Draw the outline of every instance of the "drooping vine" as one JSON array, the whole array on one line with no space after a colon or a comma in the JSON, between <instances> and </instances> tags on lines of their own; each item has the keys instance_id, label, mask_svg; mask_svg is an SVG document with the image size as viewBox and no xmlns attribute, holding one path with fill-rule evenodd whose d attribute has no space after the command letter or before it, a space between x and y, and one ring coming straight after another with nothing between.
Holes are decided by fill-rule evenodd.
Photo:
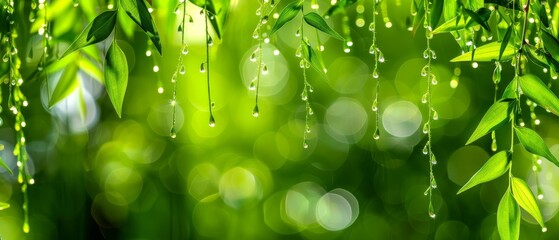
<instances>
[{"instance_id":1,"label":"drooping vine","mask_svg":"<svg viewBox=\"0 0 559 240\"><path fill-rule=\"evenodd\" d=\"M372 74L372 76L376 81L375 93L372 105L372 111L375 112L375 129L373 135L373 139L378 140L380 137L380 132L379 125L380 121L379 100L380 86L379 71L378 69L379 63L383 63L385 60L383 54L377 45L377 37L376 32L377 24L376 24L378 13L377 9L378 5L378 1L374 0L376 1L372 4L372 10L373 16L372 21L369 26L369 29L372 33L372 43L369 49L369 53L373 55L374 59L374 64Z\"/></svg>"},{"instance_id":2,"label":"drooping vine","mask_svg":"<svg viewBox=\"0 0 559 240\"><path fill-rule=\"evenodd\" d=\"M301 21L300 26L295 35L301 40L295 54L297 58L300 58L299 65L303 72L303 89L300 97L305 104L305 121L303 139L303 148L308 148L308 136L311 132L310 119L314 113L309 100L310 94L314 91L308 80L307 71L308 68L313 67L322 77L326 78L326 74L327 70L320 55L314 49L306 36L304 31L305 23L314 28L335 38L345 41L348 41L335 31L328 25L323 17L313 11L306 13L305 14L303 6L304 0L300 0L289 3L285 6L271 30L269 35L271 36L288 22L292 20L301 13L304 17ZM319 50L322 50L320 43L319 44ZM318 9L318 5L313 5L317 7Z\"/></svg>"},{"instance_id":3,"label":"drooping vine","mask_svg":"<svg viewBox=\"0 0 559 240\"><path fill-rule=\"evenodd\" d=\"M178 59L176 68L171 78L172 88L173 88L172 93L171 105L172 107L172 116L170 134L170 138L176 138L177 134L176 126L176 122L177 98L177 84L179 77L186 74L185 67L183 61L183 57L189 53L189 49L188 45L185 40L186 22L186 17L189 16L189 22L193 22L192 16L188 15L186 11L186 0L180 0L175 13L181 13L180 8L182 3L182 11L181 22L178 29L181 35L181 48Z\"/></svg>"},{"instance_id":4,"label":"drooping vine","mask_svg":"<svg viewBox=\"0 0 559 240\"><path fill-rule=\"evenodd\" d=\"M427 106L428 116L423 126L423 133L427 135L427 140L423 149L422 153L428 156L429 162L429 186L425 192L429 199L428 211L430 218L435 218L436 216L432 200L433 190L437 188L436 180L434 175L433 168L437 163L436 158L432 150L432 145L431 130L432 120L438 120L438 113L434 108L432 102L432 86L437 85L437 79L432 70L432 60L436 59L436 53L431 47L430 42L433 37L431 21L431 0L424 0L424 6L424 24L426 39L426 49L423 54L423 58L427 59L427 64L421 69L421 76L425 77L427 89L423 95L421 101Z\"/></svg>"},{"instance_id":5,"label":"drooping vine","mask_svg":"<svg viewBox=\"0 0 559 240\"><path fill-rule=\"evenodd\" d=\"M211 15L207 8L208 4L208 0L205 0L204 8L199 14L204 15L205 21L205 34L206 56L206 61L200 64L200 70L201 74L206 72L207 88L208 101L209 115L209 127L215 127L215 119L213 115L213 108L215 104L212 100L211 94L210 73L210 61L209 50L212 45L213 47L213 40L209 33L209 27L208 22L209 18L216 17Z\"/></svg>"},{"instance_id":6,"label":"drooping vine","mask_svg":"<svg viewBox=\"0 0 559 240\"><path fill-rule=\"evenodd\" d=\"M27 152L25 134L23 130L26 126L25 118L22 112L24 108L28 106L28 102L20 87L24 82L23 77L20 72L22 62L18 54L18 48L16 44L16 40L18 33L15 19L13 14L15 10L14 1L9 1L4 7L5 13L7 13L5 21L8 23L6 32L2 37L0 47L4 53L2 61L8 65L7 75L3 82L9 86L9 95L7 104L10 111L14 117L14 128L16 137L13 155L16 157L18 170L17 179L21 186L21 190L23 197L23 202L22 206L23 212L23 232L28 233L30 229L29 222L29 205L28 186L34 184L34 180L31 175L28 169L28 165L29 157Z\"/></svg>"}]
</instances>

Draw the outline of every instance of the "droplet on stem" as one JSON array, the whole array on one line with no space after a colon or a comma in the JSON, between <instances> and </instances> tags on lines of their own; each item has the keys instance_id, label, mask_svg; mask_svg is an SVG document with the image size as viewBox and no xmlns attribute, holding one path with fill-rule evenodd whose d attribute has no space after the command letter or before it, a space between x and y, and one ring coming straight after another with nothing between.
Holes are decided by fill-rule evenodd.
<instances>
[{"instance_id":1,"label":"droplet on stem","mask_svg":"<svg viewBox=\"0 0 559 240\"><path fill-rule=\"evenodd\" d=\"M187 55L189 51L188 45L186 44L184 44L181 50L181 52L183 55Z\"/></svg>"},{"instance_id":2,"label":"droplet on stem","mask_svg":"<svg viewBox=\"0 0 559 240\"><path fill-rule=\"evenodd\" d=\"M174 139L174 137L175 139L177 135L176 132L175 127L172 127L170 131L170 137Z\"/></svg>"},{"instance_id":3,"label":"droplet on stem","mask_svg":"<svg viewBox=\"0 0 559 240\"><path fill-rule=\"evenodd\" d=\"M211 114L209 120L209 127L213 127L211 128L215 127L216 124L215 121L213 114Z\"/></svg>"},{"instance_id":4,"label":"droplet on stem","mask_svg":"<svg viewBox=\"0 0 559 240\"><path fill-rule=\"evenodd\" d=\"M205 63L201 63L200 68L200 72L203 73L205 72Z\"/></svg>"},{"instance_id":5,"label":"droplet on stem","mask_svg":"<svg viewBox=\"0 0 559 240\"><path fill-rule=\"evenodd\" d=\"M378 140L380 137L380 132L378 128L376 128L374 134L373 133L373 138L374 140Z\"/></svg>"},{"instance_id":6,"label":"droplet on stem","mask_svg":"<svg viewBox=\"0 0 559 240\"><path fill-rule=\"evenodd\" d=\"M372 111L375 112L378 110L378 102L376 98L373 102L372 107Z\"/></svg>"},{"instance_id":7,"label":"droplet on stem","mask_svg":"<svg viewBox=\"0 0 559 240\"><path fill-rule=\"evenodd\" d=\"M429 122L426 122L423 127L423 130L422 130L424 134L427 134L429 131Z\"/></svg>"},{"instance_id":8,"label":"droplet on stem","mask_svg":"<svg viewBox=\"0 0 559 240\"><path fill-rule=\"evenodd\" d=\"M184 65L181 65L180 69L179 67L179 73L182 75L186 74L185 73L185 69ZM202 69L201 70L203 73Z\"/></svg>"},{"instance_id":9,"label":"droplet on stem","mask_svg":"<svg viewBox=\"0 0 559 240\"><path fill-rule=\"evenodd\" d=\"M259 110L258 105L255 105L254 109L253 110L252 116L254 117L258 117L259 115Z\"/></svg>"}]
</instances>

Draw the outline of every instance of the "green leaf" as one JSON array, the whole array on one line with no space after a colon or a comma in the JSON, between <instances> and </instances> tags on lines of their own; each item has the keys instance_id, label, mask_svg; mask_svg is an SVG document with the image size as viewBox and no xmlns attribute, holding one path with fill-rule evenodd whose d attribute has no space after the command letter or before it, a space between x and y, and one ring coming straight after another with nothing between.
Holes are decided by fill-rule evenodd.
<instances>
[{"instance_id":1,"label":"green leaf","mask_svg":"<svg viewBox=\"0 0 559 240\"><path fill-rule=\"evenodd\" d=\"M500 202L498 207L497 214L497 227L501 240L515 240L519 239L520 221L520 210L518 205L508 189L507 189Z\"/></svg>"},{"instance_id":2,"label":"green leaf","mask_svg":"<svg viewBox=\"0 0 559 240\"><path fill-rule=\"evenodd\" d=\"M546 68L550 66L549 62L546 57L546 53L543 49L534 47L534 46L528 44L524 44L523 47L524 53L526 53L527 58L534 63L539 66L543 68Z\"/></svg>"},{"instance_id":3,"label":"green leaf","mask_svg":"<svg viewBox=\"0 0 559 240\"><path fill-rule=\"evenodd\" d=\"M551 112L559 116L559 99L540 79L536 76L531 74L527 74L520 77L519 80L520 87L525 95L540 106L551 111Z\"/></svg>"},{"instance_id":4,"label":"green leaf","mask_svg":"<svg viewBox=\"0 0 559 240\"><path fill-rule=\"evenodd\" d=\"M82 57L80 57L77 62L80 69L90 76L95 79L99 82L104 84L103 74L100 68L94 63L90 60L86 58Z\"/></svg>"},{"instance_id":5,"label":"green leaf","mask_svg":"<svg viewBox=\"0 0 559 240\"><path fill-rule=\"evenodd\" d=\"M77 74L78 68L73 62L66 67L59 80L49 100L49 107L52 107L60 101L62 100L72 93L79 85L77 78Z\"/></svg>"},{"instance_id":6,"label":"green leaf","mask_svg":"<svg viewBox=\"0 0 559 240\"><path fill-rule=\"evenodd\" d=\"M446 0L448 1L444 1L443 14L445 22L446 21L453 19L456 17L458 9L458 1L460 0Z\"/></svg>"},{"instance_id":7,"label":"green leaf","mask_svg":"<svg viewBox=\"0 0 559 240\"><path fill-rule=\"evenodd\" d=\"M502 99L516 99L517 97L516 90L517 92L517 81L515 77L507 86L504 91L502 97Z\"/></svg>"},{"instance_id":8,"label":"green leaf","mask_svg":"<svg viewBox=\"0 0 559 240\"><path fill-rule=\"evenodd\" d=\"M115 26L117 15L117 11L107 11L102 13L98 16L90 23L86 27L78 36L75 40L69 47L61 56L60 59L71 53L83 47L93 44L97 43L104 40L109 37Z\"/></svg>"},{"instance_id":9,"label":"green leaf","mask_svg":"<svg viewBox=\"0 0 559 240\"><path fill-rule=\"evenodd\" d=\"M143 0L120 0L120 6L127 14L147 35L151 40L154 45L157 49L160 54L162 53L161 48L160 38L158 33L154 22L151 15L148 10L147 3Z\"/></svg>"},{"instance_id":10,"label":"green leaf","mask_svg":"<svg viewBox=\"0 0 559 240\"><path fill-rule=\"evenodd\" d=\"M541 156L545 158L557 166L559 166L559 162L550 151L544 141L539 135L538 133L528 128L522 127L515 127L514 129L517 136L520 142L528 152Z\"/></svg>"},{"instance_id":11,"label":"green leaf","mask_svg":"<svg viewBox=\"0 0 559 240\"><path fill-rule=\"evenodd\" d=\"M433 27L437 26L443 13L443 8L445 0L435 0L431 1L431 11L430 18L431 16L430 22L431 26Z\"/></svg>"},{"instance_id":12,"label":"green leaf","mask_svg":"<svg viewBox=\"0 0 559 240\"><path fill-rule=\"evenodd\" d=\"M505 51L508 45L512 31L512 26L509 26L504 36L502 41L501 42L500 50L499 55L499 61L501 61L503 54Z\"/></svg>"},{"instance_id":13,"label":"green leaf","mask_svg":"<svg viewBox=\"0 0 559 240\"><path fill-rule=\"evenodd\" d=\"M469 144L484 136L488 133L494 130L503 124L507 122L509 118L510 106L510 102L506 101L498 101L491 106L487 111L472 134L468 140L466 144Z\"/></svg>"},{"instance_id":14,"label":"green leaf","mask_svg":"<svg viewBox=\"0 0 559 240\"><path fill-rule=\"evenodd\" d=\"M541 35L542 40L544 43L544 48L555 58L559 58L559 42L552 34L547 31L543 29L541 29L542 34Z\"/></svg>"},{"instance_id":15,"label":"green leaf","mask_svg":"<svg viewBox=\"0 0 559 240\"><path fill-rule=\"evenodd\" d=\"M275 23L270 32L270 35L274 34L274 33L282 27L288 22L295 18L298 14L302 8L302 2L300 1L296 1L292 2L286 6L285 7L280 14L277 21Z\"/></svg>"},{"instance_id":16,"label":"green leaf","mask_svg":"<svg viewBox=\"0 0 559 240\"><path fill-rule=\"evenodd\" d=\"M113 42L109 49L107 53L106 58L104 69L106 90L113 105L119 117L121 117L122 109L123 102L127 86L128 80L128 67L125 55L116 42Z\"/></svg>"},{"instance_id":17,"label":"green leaf","mask_svg":"<svg viewBox=\"0 0 559 240\"><path fill-rule=\"evenodd\" d=\"M78 92L78 99L79 103L78 105L79 109L80 117L83 123L85 122L87 115L87 108L84 96L82 91L81 88Z\"/></svg>"},{"instance_id":18,"label":"green leaf","mask_svg":"<svg viewBox=\"0 0 559 240\"><path fill-rule=\"evenodd\" d=\"M451 62L473 61L484 62L489 62L498 60L501 55L501 61L506 61L511 59L516 53L514 47L508 44L502 54L500 53L501 45L499 42L492 42L477 48L474 52L465 53L451 60Z\"/></svg>"},{"instance_id":19,"label":"green leaf","mask_svg":"<svg viewBox=\"0 0 559 240\"><path fill-rule=\"evenodd\" d=\"M318 14L314 12L311 12L306 14L305 13L304 18L305 22L317 29L335 38L342 40L344 40L344 38L330 27L322 17Z\"/></svg>"},{"instance_id":20,"label":"green leaf","mask_svg":"<svg viewBox=\"0 0 559 240\"><path fill-rule=\"evenodd\" d=\"M501 176L508 171L510 164L509 166L510 154L506 151L500 151L491 157L470 179L457 193L457 195L479 184L491 181Z\"/></svg>"},{"instance_id":21,"label":"green leaf","mask_svg":"<svg viewBox=\"0 0 559 240\"><path fill-rule=\"evenodd\" d=\"M514 198L520 207L521 207L533 217L539 223L542 228L545 227L542 215L536 202L536 200L532 192L527 185L523 180L519 178L513 177L511 183L512 187L512 191Z\"/></svg>"},{"instance_id":22,"label":"green leaf","mask_svg":"<svg viewBox=\"0 0 559 240\"><path fill-rule=\"evenodd\" d=\"M496 4L502 6L506 8L513 9L520 11L522 10L520 6L519 5L519 1L503 0L487 0L483 1L487 4L487 3L491 3Z\"/></svg>"},{"instance_id":23,"label":"green leaf","mask_svg":"<svg viewBox=\"0 0 559 240\"><path fill-rule=\"evenodd\" d=\"M0 202L0 210L4 210L10 207L10 205L8 203Z\"/></svg>"},{"instance_id":24,"label":"green leaf","mask_svg":"<svg viewBox=\"0 0 559 240\"><path fill-rule=\"evenodd\" d=\"M13 174L12 170L8 167L10 166L7 166L2 158L0 156L0 166L7 170L10 174ZM2 147L3 149L3 144Z\"/></svg>"},{"instance_id":25,"label":"green leaf","mask_svg":"<svg viewBox=\"0 0 559 240\"><path fill-rule=\"evenodd\" d=\"M545 8L540 2L541 1L532 1L531 4L532 11L536 14L541 22L544 26L544 27L549 28L549 22L547 14Z\"/></svg>"},{"instance_id":26,"label":"green leaf","mask_svg":"<svg viewBox=\"0 0 559 240\"><path fill-rule=\"evenodd\" d=\"M325 71L325 67L321 57L315 51L308 42L304 41L302 41L302 50L303 56L305 60L310 62L311 66L324 78L326 79L327 77Z\"/></svg>"}]
</instances>

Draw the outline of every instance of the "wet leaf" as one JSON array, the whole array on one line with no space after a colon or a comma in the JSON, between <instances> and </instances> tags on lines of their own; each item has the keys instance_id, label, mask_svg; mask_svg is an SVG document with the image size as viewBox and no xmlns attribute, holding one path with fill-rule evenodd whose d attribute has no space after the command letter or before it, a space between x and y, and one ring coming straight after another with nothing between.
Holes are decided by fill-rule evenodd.
<instances>
[{"instance_id":1,"label":"wet leaf","mask_svg":"<svg viewBox=\"0 0 559 240\"><path fill-rule=\"evenodd\" d=\"M527 151L534 154L541 156L545 158L557 166L559 166L559 162L550 151L544 141L537 132L528 128L522 127L515 127L515 132L520 142Z\"/></svg>"},{"instance_id":2,"label":"wet leaf","mask_svg":"<svg viewBox=\"0 0 559 240\"><path fill-rule=\"evenodd\" d=\"M506 151L502 151L497 153L487 160L487 161L470 179L457 193L457 195L473 187L482 183L488 182L497 178L501 176L508 171L509 167L510 154Z\"/></svg>"},{"instance_id":3,"label":"wet leaf","mask_svg":"<svg viewBox=\"0 0 559 240\"><path fill-rule=\"evenodd\" d=\"M518 205L508 189L503 196L499 204L497 212L497 228L500 236L502 240L515 240L519 239L520 223L520 210Z\"/></svg>"},{"instance_id":4,"label":"wet leaf","mask_svg":"<svg viewBox=\"0 0 559 240\"><path fill-rule=\"evenodd\" d=\"M60 59L75 51L86 46L97 43L104 40L109 37L115 26L117 17L117 11L107 11L102 13L98 16L90 23L86 27L78 36L74 41L68 48L61 56Z\"/></svg>"},{"instance_id":5,"label":"wet leaf","mask_svg":"<svg viewBox=\"0 0 559 240\"><path fill-rule=\"evenodd\" d=\"M104 69L105 81L106 90L117 114L121 118L122 107L128 81L128 67L125 55L116 42L113 42L109 49L107 53L106 58Z\"/></svg>"},{"instance_id":6,"label":"wet leaf","mask_svg":"<svg viewBox=\"0 0 559 240\"><path fill-rule=\"evenodd\" d=\"M280 14L277 21L275 23L270 32L270 35L274 34L274 33L282 27L288 22L295 18L298 14L302 8L302 2L300 1L295 1L285 6L285 7Z\"/></svg>"},{"instance_id":7,"label":"wet leaf","mask_svg":"<svg viewBox=\"0 0 559 240\"><path fill-rule=\"evenodd\" d=\"M466 144L469 144L484 136L490 132L494 130L509 120L510 106L510 102L501 100L493 104L487 111L474 131L468 140Z\"/></svg>"},{"instance_id":8,"label":"wet leaf","mask_svg":"<svg viewBox=\"0 0 559 240\"><path fill-rule=\"evenodd\" d=\"M519 80L520 87L525 95L540 106L551 111L554 114L559 116L559 99L540 79L536 76L532 74L527 74L520 77Z\"/></svg>"},{"instance_id":9,"label":"wet leaf","mask_svg":"<svg viewBox=\"0 0 559 240\"><path fill-rule=\"evenodd\" d=\"M488 62L495 61L501 59L501 61L506 61L511 59L516 54L516 50L514 48L511 44L507 44L505 49L502 54L500 54L501 50L501 43L497 42L492 42L477 48L475 51L471 52L465 53L451 60L451 62L475 61L480 62Z\"/></svg>"},{"instance_id":10,"label":"wet leaf","mask_svg":"<svg viewBox=\"0 0 559 240\"><path fill-rule=\"evenodd\" d=\"M304 15L304 19L306 23L323 32L331 36L340 40L344 40L344 38L330 27L326 22L321 16L314 12L311 12Z\"/></svg>"},{"instance_id":11,"label":"wet leaf","mask_svg":"<svg viewBox=\"0 0 559 240\"><path fill-rule=\"evenodd\" d=\"M161 48L160 38L154 22L151 15L148 10L148 3L143 0L120 0L120 6L127 14L146 34L150 39L160 54L162 53Z\"/></svg>"},{"instance_id":12,"label":"wet leaf","mask_svg":"<svg viewBox=\"0 0 559 240\"><path fill-rule=\"evenodd\" d=\"M542 215L538 206L535 198L532 192L529 188L524 180L519 178L513 177L511 183L512 191L514 198L520 207L530 214L540 225L542 228L545 227Z\"/></svg>"}]
</instances>

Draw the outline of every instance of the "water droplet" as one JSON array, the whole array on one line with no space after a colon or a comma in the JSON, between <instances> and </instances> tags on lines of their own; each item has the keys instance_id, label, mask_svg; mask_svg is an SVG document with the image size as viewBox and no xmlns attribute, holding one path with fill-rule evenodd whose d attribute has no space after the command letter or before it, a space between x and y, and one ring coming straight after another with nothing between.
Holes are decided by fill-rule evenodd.
<instances>
[{"instance_id":1,"label":"water droplet","mask_svg":"<svg viewBox=\"0 0 559 240\"><path fill-rule=\"evenodd\" d=\"M436 59L437 57L437 56L434 50L431 50L431 57L432 59Z\"/></svg>"},{"instance_id":2,"label":"water droplet","mask_svg":"<svg viewBox=\"0 0 559 240\"><path fill-rule=\"evenodd\" d=\"M379 78L379 74L377 68L375 67L372 74L373 78L378 79Z\"/></svg>"},{"instance_id":3,"label":"water droplet","mask_svg":"<svg viewBox=\"0 0 559 240\"><path fill-rule=\"evenodd\" d=\"M256 87L257 78L254 78L251 82L249 86L249 90L251 91L253 91L257 88Z\"/></svg>"},{"instance_id":4,"label":"water droplet","mask_svg":"<svg viewBox=\"0 0 559 240\"><path fill-rule=\"evenodd\" d=\"M436 189L437 188L437 184L435 179L433 178L432 177L431 183L431 187L432 189Z\"/></svg>"},{"instance_id":5,"label":"water droplet","mask_svg":"<svg viewBox=\"0 0 559 240\"><path fill-rule=\"evenodd\" d=\"M25 233L29 233L30 230L29 223L25 222L23 225L23 232Z\"/></svg>"},{"instance_id":6,"label":"water droplet","mask_svg":"<svg viewBox=\"0 0 559 240\"><path fill-rule=\"evenodd\" d=\"M300 58L302 54L302 50L301 46L299 46L296 51L295 54L296 57L299 58Z\"/></svg>"},{"instance_id":7,"label":"water droplet","mask_svg":"<svg viewBox=\"0 0 559 240\"><path fill-rule=\"evenodd\" d=\"M501 79L501 72L502 68L499 62L496 62L496 66L494 70L492 78L495 85L499 84L499 83Z\"/></svg>"},{"instance_id":8,"label":"water droplet","mask_svg":"<svg viewBox=\"0 0 559 240\"><path fill-rule=\"evenodd\" d=\"M9 54L10 53L6 52L3 57L3 59L2 57L3 62L8 62L9 60Z\"/></svg>"},{"instance_id":9,"label":"water droplet","mask_svg":"<svg viewBox=\"0 0 559 240\"><path fill-rule=\"evenodd\" d=\"M257 12L255 12L257 16L260 16L261 14L261 7L260 7L255 11Z\"/></svg>"},{"instance_id":10,"label":"water droplet","mask_svg":"<svg viewBox=\"0 0 559 240\"><path fill-rule=\"evenodd\" d=\"M432 165L436 165L438 163L434 154L432 154L430 155L431 163Z\"/></svg>"},{"instance_id":11,"label":"water droplet","mask_svg":"<svg viewBox=\"0 0 559 240\"><path fill-rule=\"evenodd\" d=\"M423 126L423 130L422 130L424 134L427 134L429 131L430 130L429 126L429 122L426 122Z\"/></svg>"},{"instance_id":12,"label":"water droplet","mask_svg":"<svg viewBox=\"0 0 559 240\"><path fill-rule=\"evenodd\" d=\"M492 151L495 152L497 151L497 143L495 131L494 130L491 134L492 141L491 148Z\"/></svg>"},{"instance_id":13,"label":"water droplet","mask_svg":"<svg viewBox=\"0 0 559 240\"><path fill-rule=\"evenodd\" d=\"M253 33L252 36L254 39L258 39L259 37L259 28L256 28Z\"/></svg>"},{"instance_id":14,"label":"water droplet","mask_svg":"<svg viewBox=\"0 0 559 240\"><path fill-rule=\"evenodd\" d=\"M214 115L210 115L209 122L209 127L213 127L211 128L215 127L216 123L215 124L215 120L213 116Z\"/></svg>"},{"instance_id":15,"label":"water droplet","mask_svg":"<svg viewBox=\"0 0 559 240\"><path fill-rule=\"evenodd\" d=\"M375 30L375 25L372 21L369 25L369 31L374 32Z\"/></svg>"},{"instance_id":16,"label":"water droplet","mask_svg":"<svg viewBox=\"0 0 559 240\"><path fill-rule=\"evenodd\" d=\"M438 83L438 82L436 77L437 76L431 73L430 77L431 79L431 84L433 85L437 85Z\"/></svg>"},{"instance_id":17,"label":"water droplet","mask_svg":"<svg viewBox=\"0 0 559 240\"><path fill-rule=\"evenodd\" d=\"M254 110L253 108L252 116L254 117L258 117L259 115L259 110L258 105L255 105Z\"/></svg>"},{"instance_id":18,"label":"water droplet","mask_svg":"<svg viewBox=\"0 0 559 240\"><path fill-rule=\"evenodd\" d=\"M423 54L424 59L428 59L430 55L429 53L429 49L428 49L424 51Z\"/></svg>"},{"instance_id":19,"label":"water droplet","mask_svg":"<svg viewBox=\"0 0 559 240\"><path fill-rule=\"evenodd\" d=\"M183 55L187 55L189 53L189 49L187 44L184 44L182 47L181 52Z\"/></svg>"},{"instance_id":20,"label":"water droplet","mask_svg":"<svg viewBox=\"0 0 559 240\"><path fill-rule=\"evenodd\" d=\"M261 20L262 25L263 24L266 24L268 21L268 16L266 15L267 16L263 16Z\"/></svg>"},{"instance_id":21,"label":"water droplet","mask_svg":"<svg viewBox=\"0 0 559 240\"><path fill-rule=\"evenodd\" d=\"M478 69L479 64L477 62L473 62L472 64L472 68L476 69L477 67Z\"/></svg>"},{"instance_id":22,"label":"water droplet","mask_svg":"<svg viewBox=\"0 0 559 240\"><path fill-rule=\"evenodd\" d=\"M215 102L212 101L210 105L210 106L212 109L215 108Z\"/></svg>"},{"instance_id":23,"label":"water droplet","mask_svg":"<svg viewBox=\"0 0 559 240\"><path fill-rule=\"evenodd\" d=\"M378 140L380 137L380 132L378 128L376 128L375 133L374 131L373 138L374 140Z\"/></svg>"},{"instance_id":24,"label":"water droplet","mask_svg":"<svg viewBox=\"0 0 559 240\"><path fill-rule=\"evenodd\" d=\"M424 192L424 196L427 196L429 193L431 189L429 186Z\"/></svg>"},{"instance_id":25,"label":"water droplet","mask_svg":"<svg viewBox=\"0 0 559 240\"><path fill-rule=\"evenodd\" d=\"M421 102L424 104L426 104L428 100L428 93L426 93L422 95Z\"/></svg>"},{"instance_id":26,"label":"water droplet","mask_svg":"<svg viewBox=\"0 0 559 240\"><path fill-rule=\"evenodd\" d=\"M256 62L256 52L253 52L250 57L250 61L252 62Z\"/></svg>"},{"instance_id":27,"label":"water droplet","mask_svg":"<svg viewBox=\"0 0 559 240\"><path fill-rule=\"evenodd\" d=\"M158 72L159 71L159 67L156 65L154 66L153 67L153 72Z\"/></svg>"},{"instance_id":28,"label":"water droplet","mask_svg":"<svg viewBox=\"0 0 559 240\"><path fill-rule=\"evenodd\" d=\"M307 142L306 143L306 139L303 143L303 147L304 149L308 149L309 146Z\"/></svg>"},{"instance_id":29,"label":"water droplet","mask_svg":"<svg viewBox=\"0 0 559 240\"><path fill-rule=\"evenodd\" d=\"M436 216L432 203L429 204L429 208L428 213L430 218L431 217L433 219L437 218L436 217Z\"/></svg>"},{"instance_id":30,"label":"water droplet","mask_svg":"<svg viewBox=\"0 0 559 240\"><path fill-rule=\"evenodd\" d=\"M77 1L76 0L73 4L74 9L75 8L79 6L79 2Z\"/></svg>"},{"instance_id":31,"label":"water droplet","mask_svg":"<svg viewBox=\"0 0 559 240\"><path fill-rule=\"evenodd\" d=\"M309 107L308 109L308 113L309 115L313 115L314 113L313 109Z\"/></svg>"},{"instance_id":32,"label":"water droplet","mask_svg":"<svg viewBox=\"0 0 559 240\"><path fill-rule=\"evenodd\" d=\"M213 46L214 42L212 37L210 36L208 36L208 38L207 42L208 46Z\"/></svg>"},{"instance_id":33,"label":"water droplet","mask_svg":"<svg viewBox=\"0 0 559 240\"><path fill-rule=\"evenodd\" d=\"M369 53L373 55L376 53L376 49L375 44L372 44L369 49Z\"/></svg>"},{"instance_id":34,"label":"water droplet","mask_svg":"<svg viewBox=\"0 0 559 240\"><path fill-rule=\"evenodd\" d=\"M375 99L372 104L372 111L375 112L378 110L378 103L377 99Z\"/></svg>"},{"instance_id":35,"label":"water droplet","mask_svg":"<svg viewBox=\"0 0 559 240\"><path fill-rule=\"evenodd\" d=\"M430 68L429 65L425 65L422 69L421 72L421 76L425 77L426 76L427 76L429 69Z\"/></svg>"},{"instance_id":36,"label":"water droplet","mask_svg":"<svg viewBox=\"0 0 559 240\"><path fill-rule=\"evenodd\" d=\"M547 227L543 227L542 229L542 233L543 231L544 233L548 231Z\"/></svg>"},{"instance_id":37,"label":"water droplet","mask_svg":"<svg viewBox=\"0 0 559 240\"><path fill-rule=\"evenodd\" d=\"M172 83L176 83L177 81L177 76L178 78L176 71L172 76L171 81Z\"/></svg>"},{"instance_id":38,"label":"water droplet","mask_svg":"<svg viewBox=\"0 0 559 240\"><path fill-rule=\"evenodd\" d=\"M268 69L266 65L264 63L262 69L262 74L265 75L269 74L268 73Z\"/></svg>"},{"instance_id":39,"label":"water droplet","mask_svg":"<svg viewBox=\"0 0 559 240\"><path fill-rule=\"evenodd\" d=\"M295 34L296 37L299 37L300 35L300 29L298 29Z\"/></svg>"},{"instance_id":40,"label":"water droplet","mask_svg":"<svg viewBox=\"0 0 559 240\"><path fill-rule=\"evenodd\" d=\"M433 114L432 112L433 115L432 116L433 120L438 120L439 116L437 111L432 108Z\"/></svg>"},{"instance_id":41,"label":"water droplet","mask_svg":"<svg viewBox=\"0 0 559 240\"><path fill-rule=\"evenodd\" d=\"M189 16L189 23L192 24L194 23L193 17L190 15Z\"/></svg>"},{"instance_id":42,"label":"water droplet","mask_svg":"<svg viewBox=\"0 0 559 240\"><path fill-rule=\"evenodd\" d=\"M422 152L425 156L426 155L429 153L429 142L427 142L422 150Z\"/></svg>"},{"instance_id":43,"label":"water droplet","mask_svg":"<svg viewBox=\"0 0 559 240\"><path fill-rule=\"evenodd\" d=\"M176 135L176 131L174 127L172 127L170 131L170 137L174 139L175 137L176 139L177 133Z\"/></svg>"},{"instance_id":44,"label":"water droplet","mask_svg":"<svg viewBox=\"0 0 559 240\"><path fill-rule=\"evenodd\" d=\"M157 90L159 94L162 94L164 92L164 88L162 87L158 87L158 90Z\"/></svg>"},{"instance_id":45,"label":"water droplet","mask_svg":"<svg viewBox=\"0 0 559 240\"><path fill-rule=\"evenodd\" d=\"M544 197L544 195L542 194L538 194L537 198L540 200L542 200Z\"/></svg>"},{"instance_id":46,"label":"water droplet","mask_svg":"<svg viewBox=\"0 0 559 240\"><path fill-rule=\"evenodd\" d=\"M300 68L305 68L305 59L301 59L299 63Z\"/></svg>"},{"instance_id":47,"label":"water droplet","mask_svg":"<svg viewBox=\"0 0 559 240\"><path fill-rule=\"evenodd\" d=\"M206 71L205 68L205 63L201 63L200 68L200 72L203 73Z\"/></svg>"},{"instance_id":48,"label":"water droplet","mask_svg":"<svg viewBox=\"0 0 559 240\"><path fill-rule=\"evenodd\" d=\"M179 74L184 75L186 71L184 65L181 65L179 69ZM204 72L202 68L203 68L203 63L202 65L201 72Z\"/></svg>"},{"instance_id":49,"label":"water droplet","mask_svg":"<svg viewBox=\"0 0 559 240\"><path fill-rule=\"evenodd\" d=\"M310 133L311 131L311 129L309 125L306 125L305 129L305 133Z\"/></svg>"}]
</instances>

